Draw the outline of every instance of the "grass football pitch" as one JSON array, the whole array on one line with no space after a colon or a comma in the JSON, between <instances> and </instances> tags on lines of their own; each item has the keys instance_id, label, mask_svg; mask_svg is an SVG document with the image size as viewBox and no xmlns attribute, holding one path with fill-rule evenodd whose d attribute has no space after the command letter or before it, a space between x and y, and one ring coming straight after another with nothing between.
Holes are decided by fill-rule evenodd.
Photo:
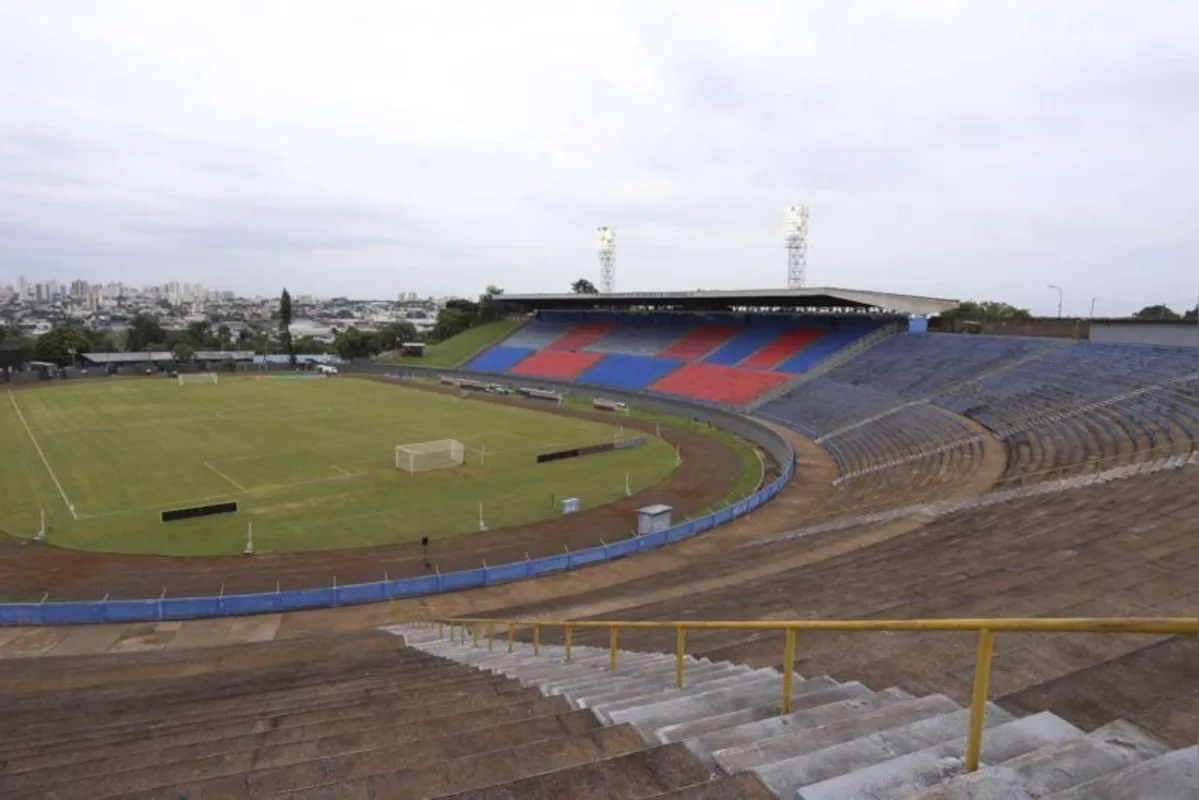
<instances>
[{"instance_id":1,"label":"grass football pitch","mask_svg":"<svg viewBox=\"0 0 1199 800\"><path fill-rule=\"evenodd\" d=\"M627 479L633 492L662 482L676 466L672 446L652 436L644 447L540 464L534 461L538 452L613 441L617 427L543 413L532 408L501 406L357 379L310 380L222 376L219 383L179 385L165 378L52 385L7 393L0 403L0 529L15 536L33 537L45 512L50 543L62 547L124 553L204 555L241 553L251 524L256 553L347 548L478 532L480 503L487 528L509 527L558 515L563 498L578 497L586 510L624 497ZM411 475L395 468L395 445L453 438L466 444L466 465ZM231 500L240 504L236 513L162 524L161 510Z\"/></svg>"}]
</instances>

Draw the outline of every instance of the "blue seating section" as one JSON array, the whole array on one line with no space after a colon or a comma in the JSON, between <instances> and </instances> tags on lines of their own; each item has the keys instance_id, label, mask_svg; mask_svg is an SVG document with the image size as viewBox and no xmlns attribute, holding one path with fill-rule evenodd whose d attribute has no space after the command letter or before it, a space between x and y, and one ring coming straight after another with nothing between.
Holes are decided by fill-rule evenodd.
<instances>
[{"instance_id":1,"label":"blue seating section","mask_svg":"<svg viewBox=\"0 0 1199 800\"><path fill-rule=\"evenodd\" d=\"M825 375L843 384L861 385L908 398L924 397L983 374L1004 364L1035 353L1061 346L1061 342L1043 339L924 333L898 335L870 349Z\"/></svg>"},{"instance_id":2,"label":"blue seating section","mask_svg":"<svg viewBox=\"0 0 1199 800\"><path fill-rule=\"evenodd\" d=\"M794 374L802 374L844 347L877 330L877 324L849 324L842 326L823 337L794 356L786 360L775 369L779 371Z\"/></svg>"},{"instance_id":3,"label":"blue seating section","mask_svg":"<svg viewBox=\"0 0 1199 800\"><path fill-rule=\"evenodd\" d=\"M476 371L487 372L505 372L518 364L533 353L533 349L501 345L490 349L471 362L465 369Z\"/></svg>"},{"instance_id":4,"label":"blue seating section","mask_svg":"<svg viewBox=\"0 0 1199 800\"><path fill-rule=\"evenodd\" d=\"M910 457L915 454L928 453L977 437L977 433L956 417L924 404L916 404L903 407L894 413L872 423L853 428L824 440L822 444L834 458L842 475L854 471L880 467L892 461Z\"/></svg>"},{"instance_id":5,"label":"blue seating section","mask_svg":"<svg viewBox=\"0 0 1199 800\"><path fill-rule=\"evenodd\" d=\"M989 428L1001 432L1033 419L1116 397L1144 386L1194 375L1196 370L1196 351L1192 348L1182 348L1085 342L1047 354L980 381L973 382L938 396L935 402L945 408L972 418Z\"/></svg>"},{"instance_id":6,"label":"blue seating section","mask_svg":"<svg viewBox=\"0 0 1199 800\"><path fill-rule=\"evenodd\" d=\"M763 405L757 414L790 427L814 438L822 436L840 428L891 409L903 402L901 398L868 388L838 383L822 376L802 383L787 393Z\"/></svg>"},{"instance_id":7,"label":"blue seating section","mask_svg":"<svg viewBox=\"0 0 1199 800\"><path fill-rule=\"evenodd\" d=\"M703 362L717 365L734 366L768 344L779 336L786 327L781 325L754 326L739 334L705 358Z\"/></svg>"},{"instance_id":8,"label":"blue seating section","mask_svg":"<svg viewBox=\"0 0 1199 800\"><path fill-rule=\"evenodd\" d=\"M636 391L644 389L681 365L680 361L643 356L618 354L608 356L576 377L576 382Z\"/></svg>"}]
</instances>

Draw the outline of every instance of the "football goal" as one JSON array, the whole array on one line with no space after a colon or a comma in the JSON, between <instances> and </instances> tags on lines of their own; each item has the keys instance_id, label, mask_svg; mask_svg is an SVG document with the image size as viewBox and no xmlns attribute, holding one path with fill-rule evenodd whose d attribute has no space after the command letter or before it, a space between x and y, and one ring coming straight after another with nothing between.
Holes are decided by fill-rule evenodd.
<instances>
[{"instance_id":1,"label":"football goal","mask_svg":"<svg viewBox=\"0 0 1199 800\"><path fill-rule=\"evenodd\" d=\"M178 385L182 386L190 384L217 384L219 381L217 373L213 372L200 372L196 373L180 373L177 375Z\"/></svg>"},{"instance_id":2,"label":"football goal","mask_svg":"<svg viewBox=\"0 0 1199 800\"><path fill-rule=\"evenodd\" d=\"M412 474L430 470L459 466L464 463L465 448L462 442L450 439L401 445L396 447L396 469L402 469Z\"/></svg>"}]
</instances>

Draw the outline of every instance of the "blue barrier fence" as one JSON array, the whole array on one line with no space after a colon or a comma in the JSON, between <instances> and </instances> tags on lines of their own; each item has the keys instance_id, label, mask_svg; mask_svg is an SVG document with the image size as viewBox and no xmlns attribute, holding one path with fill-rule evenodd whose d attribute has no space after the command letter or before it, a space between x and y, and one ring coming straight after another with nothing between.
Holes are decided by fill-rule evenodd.
<instances>
[{"instance_id":1,"label":"blue barrier fence","mask_svg":"<svg viewBox=\"0 0 1199 800\"><path fill-rule=\"evenodd\" d=\"M175 620L246 615L362 604L487 586L532 578L621 558L677 542L726 523L756 508L780 492L793 475L794 464L792 460L776 480L750 497L718 511L662 531L570 553L483 568L428 576L334 587L249 594L143 600L57 602L0 604L0 626L27 625L48 625Z\"/></svg>"}]
</instances>

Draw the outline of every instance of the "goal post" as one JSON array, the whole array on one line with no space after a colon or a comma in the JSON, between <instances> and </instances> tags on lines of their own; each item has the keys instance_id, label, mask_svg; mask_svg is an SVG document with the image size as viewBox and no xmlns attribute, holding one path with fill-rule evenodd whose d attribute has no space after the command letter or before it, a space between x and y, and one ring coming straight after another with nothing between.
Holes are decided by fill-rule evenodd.
<instances>
[{"instance_id":1,"label":"goal post","mask_svg":"<svg viewBox=\"0 0 1199 800\"><path fill-rule=\"evenodd\" d=\"M465 460L465 445L461 442L452 438L428 442L398 445L395 451L396 467L412 474L431 470L461 466Z\"/></svg>"},{"instance_id":2,"label":"goal post","mask_svg":"<svg viewBox=\"0 0 1199 800\"><path fill-rule=\"evenodd\" d=\"M219 379L217 373L213 372L181 373L177 374L177 381L180 386L191 384L219 384Z\"/></svg>"}]
</instances>

